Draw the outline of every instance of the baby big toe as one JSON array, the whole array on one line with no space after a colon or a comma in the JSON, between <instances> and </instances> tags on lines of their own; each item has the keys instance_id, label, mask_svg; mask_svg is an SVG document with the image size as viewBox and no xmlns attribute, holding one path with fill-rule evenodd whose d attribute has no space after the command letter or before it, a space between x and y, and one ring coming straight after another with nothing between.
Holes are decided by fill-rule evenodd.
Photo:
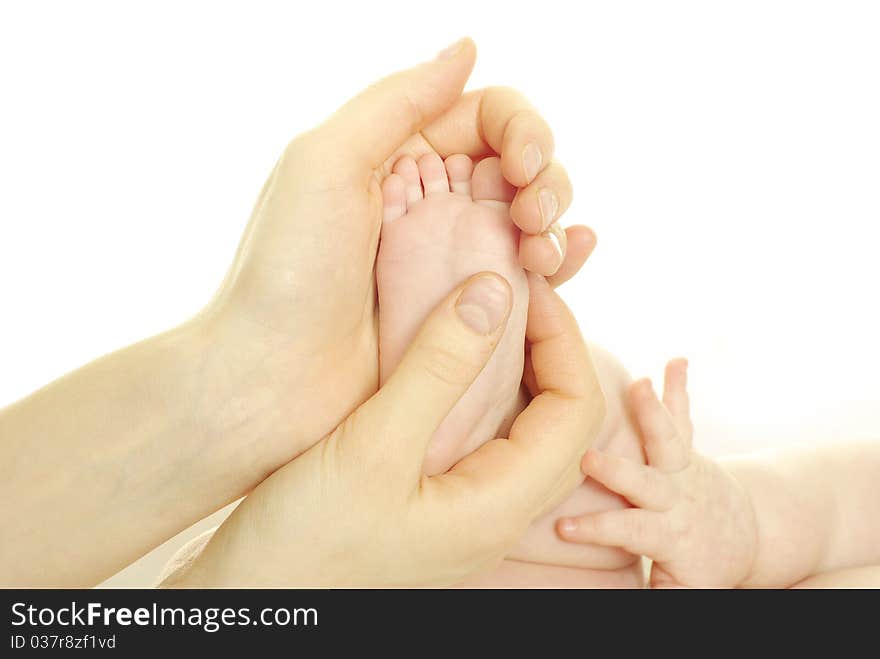
<instances>
[{"instance_id":1,"label":"baby big toe","mask_svg":"<svg viewBox=\"0 0 880 659\"><path fill-rule=\"evenodd\" d=\"M516 194L516 188L508 182L502 175L500 157L490 157L482 160L475 165L471 184L473 201L490 201L510 203Z\"/></svg>"}]
</instances>

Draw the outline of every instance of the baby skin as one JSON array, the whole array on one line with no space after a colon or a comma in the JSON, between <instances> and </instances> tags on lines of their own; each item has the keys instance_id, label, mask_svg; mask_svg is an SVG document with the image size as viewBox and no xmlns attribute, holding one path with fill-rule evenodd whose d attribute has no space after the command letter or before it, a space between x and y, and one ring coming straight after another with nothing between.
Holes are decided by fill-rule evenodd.
<instances>
[{"instance_id":1,"label":"baby skin","mask_svg":"<svg viewBox=\"0 0 880 659\"><path fill-rule=\"evenodd\" d=\"M376 270L379 305L380 377L383 383L395 368L427 315L454 287L477 272L493 271L505 277L513 290L513 304L506 330L487 366L437 430L427 452L423 470L428 474L442 473L486 441L504 435L526 401L521 389L529 287L520 261L554 257L539 250L557 250L561 262L565 235L550 233L551 239L521 236L509 217L509 208L517 190L502 177L499 158L486 158L475 164L465 155L452 155L444 161L434 153L416 160L401 157L383 183L384 217ZM642 586L643 576L640 558L619 548L577 545L561 541L556 532L557 518L627 508L627 501L593 481L586 481L565 503L532 525L518 546L498 569L473 577L468 586L625 587ZM614 359L600 349L593 348L593 354L608 403L608 415L595 447L607 453L643 463L641 443L627 407L630 378Z\"/></svg>"},{"instance_id":2,"label":"baby skin","mask_svg":"<svg viewBox=\"0 0 880 659\"><path fill-rule=\"evenodd\" d=\"M662 401L646 379L632 384L629 395L648 461L647 465L592 449L581 462L584 473L627 499L634 507L558 519L559 534L573 543L601 543L639 553L651 558L651 587L878 587L880 583L880 494L876 479L880 468L880 441L834 441L813 445L805 444L715 461L694 450L685 360L674 360L667 365Z\"/></svg>"}]
</instances>

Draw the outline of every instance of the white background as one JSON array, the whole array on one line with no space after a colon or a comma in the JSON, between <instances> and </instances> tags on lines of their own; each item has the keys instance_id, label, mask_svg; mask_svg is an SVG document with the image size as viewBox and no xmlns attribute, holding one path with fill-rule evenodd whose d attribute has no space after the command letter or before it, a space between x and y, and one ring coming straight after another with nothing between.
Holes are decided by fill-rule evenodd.
<instances>
[{"instance_id":1,"label":"white background","mask_svg":"<svg viewBox=\"0 0 880 659\"><path fill-rule=\"evenodd\" d=\"M527 93L550 121L577 193L567 220L589 223L601 237L597 252L579 279L563 288L588 337L610 348L635 375L658 375L666 358L684 353L691 361L698 443L711 453L742 451L776 443L880 436L880 313L878 307L880 213L880 10L874 2L446 2L438 3L230 3L4 2L0 7L0 406L97 356L172 326L198 310L215 290L230 260L263 179L289 137L310 126L375 78L426 58L465 33L476 38L480 52L471 87L508 83ZM109 583L146 585L183 535Z\"/></svg>"}]
</instances>

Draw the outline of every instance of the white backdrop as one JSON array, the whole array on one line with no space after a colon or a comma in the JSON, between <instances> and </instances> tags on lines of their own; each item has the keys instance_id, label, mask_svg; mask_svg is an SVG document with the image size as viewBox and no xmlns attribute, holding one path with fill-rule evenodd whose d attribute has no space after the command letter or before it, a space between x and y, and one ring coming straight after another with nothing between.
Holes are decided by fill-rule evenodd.
<instances>
[{"instance_id":1,"label":"white backdrop","mask_svg":"<svg viewBox=\"0 0 880 659\"><path fill-rule=\"evenodd\" d=\"M698 443L714 454L788 442L880 436L880 312L878 308L880 217L880 5L873 2L459 2L438 3L163 2L4 2L0 7L0 314L0 406L95 357L171 326L200 309L223 277L264 177L285 143L375 78L425 58L465 33L476 39L480 52L471 87L508 83L526 92L550 121L575 186L575 201L566 219L593 225L601 241L589 266L564 290L588 337L609 347L635 375L658 375L668 356L690 357ZM110 581L112 585L148 585L160 563L185 535Z\"/></svg>"}]
</instances>

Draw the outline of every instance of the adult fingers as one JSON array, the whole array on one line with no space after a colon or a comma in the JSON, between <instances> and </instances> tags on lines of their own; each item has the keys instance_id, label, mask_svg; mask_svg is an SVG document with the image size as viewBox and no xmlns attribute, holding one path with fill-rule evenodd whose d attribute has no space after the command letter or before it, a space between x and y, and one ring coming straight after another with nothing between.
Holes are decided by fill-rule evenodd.
<instances>
[{"instance_id":1,"label":"adult fingers","mask_svg":"<svg viewBox=\"0 0 880 659\"><path fill-rule=\"evenodd\" d=\"M554 161L527 186L518 190L510 209L511 220L526 234L540 234L553 224L570 206L572 198L572 186L564 168L558 161Z\"/></svg>"},{"instance_id":2,"label":"adult fingers","mask_svg":"<svg viewBox=\"0 0 880 659\"><path fill-rule=\"evenodd\" d=\"M596 235L590 228L580 225L576 225L567 228L565 232L567 245L565 258L555 274L547 278L549 284L555 288L569 280L579 271L591 254L597 243Z\"/></svg>"},{"instance_id":3,"label":"adult fingers","mask_svg":"<svg viewBox=\"0 0 880 659\"><path fill-rule=\"evenodd\" d=\"M545 276L550 276L557 272L564 262L567 251L567 235L561 226L557 223L553 223L544 233L537 235L520 234L519 247L519 261L524 269Z\"/></svg>"},{"instance_id":4,"label":"adult fingers","mask_svg":"<svg viewBox=\"0 0 880 659\"><path fill-rule=\"evenodd\" d=\"M341 173L367 174L380 165L411 136L450 107L458 99L474 65L476 54L475 44L469 39L463 39L441 52L434 60L391 75L374 84L349 101L321 126L307 134L304 142L295 140L291 148L295 151L298 144L311 144L319 151L322 163L342 168ZM309 158L314 154L307 147L303 155Z\"/></svg>"},{"instance_id":5,"label":"adult fingers","mask_svg":"<svg viewBox=\"0 0 880 659\"><path fill-rule=\"evenodd\" d=\"M601 429L605 410L604 399L593 362L572 313L542 277L529 273L530 303L526 334L530 345L530 357L535 385L540 392L514 422L509 439L490 442L455 466L450 473L435 478L448 479L469 504L465 509L470 520L479 524L490 517L503 528L523 529L530 521L556 503L582 480L579 468L580 458Z\"/></svg>"},{"instance_id":6,"label":"adult fingers","mask_svg":"<svg viewBox=\"0 0 880 659\"><path fill-rule=\"evenodd\" d=\"M492 87L463 95L450 109L422 129L422 135L437 152L443 157L456 153L464 153L474 157L500 153L503 176L516 187L525 187L551 163L554 151L554 139L548 124L519 92L505 87Z\"/></svg>"},{"instance_id":7,"label":"adult fingers","mask_svg":"<svg viewBox=\"0 0 880 659\"><path fill-rule=\"evenodd\" d=\"M557 287L572 278L580 269L594 250L596 243L596 237L593 231L586 226L576 225L562 230L558 223L554 223L546 232L535 236L520 234L519 259L521 267L531 272L544 275L552 287Z\"/></svg>"}]
</instances>

